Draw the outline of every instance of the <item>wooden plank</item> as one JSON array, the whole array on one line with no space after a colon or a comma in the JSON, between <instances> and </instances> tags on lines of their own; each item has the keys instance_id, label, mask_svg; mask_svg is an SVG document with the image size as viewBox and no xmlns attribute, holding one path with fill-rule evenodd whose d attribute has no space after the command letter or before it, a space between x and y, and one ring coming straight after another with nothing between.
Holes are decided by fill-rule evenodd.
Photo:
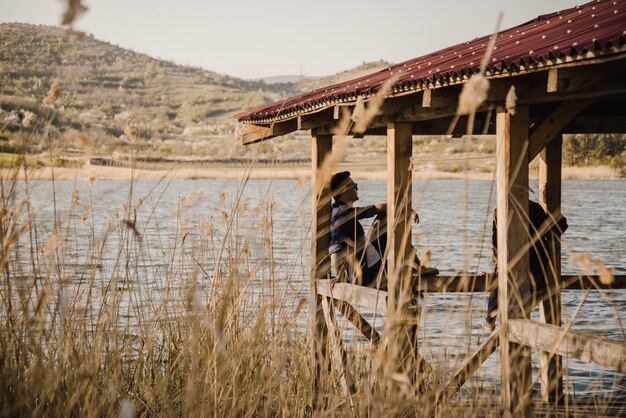
<instances>
[{"instance_id":1,"label":"wooden plank","mask_svg":"<svg viewBox=\"0 0 626 418\"><path fill-rule=\"evenodd\" d=\"M517 107L515 116L511 115L503 107L498 107L496 119L496 162L497 199L498 291L498 304L501 333L500 338L501 352L501 390L503 409L514 416L532 416L532 372L529 349L509 341L508 332L509 319L524 318L529 314L524 309L524 299L528 294L528 275L529 271L527 247L529 239L527 231L528 225L528 130L529 111L526 106Z\"/></svg>"},{"instance_id":2,"label":"wooden plank","mask_svg":"<svg viewBox=\"0 0 626 418\"><path fill-rule=\"evenodd\" d=\"M380 334L376 330L350 303L335 300L334 303L337 308L362 334L364 336L371 342L375 344L380 340Z\"/></svg>"},{"instance_id":3,"label":"wooden plank","mask_svg":"<svg viewBox=\"0 0 626 418\"><path fill-rule=\"evenodd\" d=\"M460 293L489 292L495 289L497 283L491 273L481 273L476 276L468 273L451 276L441 276L425 277L414 287L414 291L422 291L428 293ZM318 294L340 300L361 306L368 307L382 313L386 313L386 304L387 292L367 287L359 286L348 283L336 283L331 291L328 287L328 280L319 280L317 286ZM559 286L554 288L553 292L559 292L563 290L605 290L626 289L626 275L613 275L614 282L610 284L603 284L598 275L561 275Z\"/></svg>"},{"instance_id":4,"label":"wooden plank","mask_svg":"<svg viewBox=\"0 0 626 418\"><path fill-rule=\"evenodd\" d=\"M440 398L444 395L451 396L467 382L476 371L489 357L496 349L499 345L499 340L500 334L499 329L496 329L471 355L467 357L463 363L454 373L451 378L445 386L444 392L442 392L438 398Z\"/></svg>"},{"instance_id":5,"label":"wooden plank","mask_svg":"<svg viewBox=\"0 0 626 418\"><path fill-rule=\"evenodd\" d=\"M268 139L273 137L272 131L272 127L268 125L261 125L247 124L241 124L239 131L237 131L239 134L239 138L244 145L252 144L263 140Z\"/></svg>"},{"instance_id":6,"label":"wooden plank","mask_svg":"<svg viewBox=\"0 0 626 418\"><path fill-rule=\"evenodd\" d=\"M333 119L333 109L329 108L330 109L325 109L315 113L308 114L304 114L299 116L299 123L298 130L303 130L316 129L321 126L332 121Z\"/></svg>"},{"instance_id":7,"label":"wooden plank","mask_svg":"<svg viewBox=\"0 0 626 418\"><path fill-rule=\"evenodd\" d=\"M509 326L511 340L517 343L540 350L589 362L621 372L626 372L626 344L622 342L617 342L609 339L570 330L565 328L552 325L544 324L527 319L510 320Z\"/></svg>"},{"instance_id":8,"label":"wooden plank","mask_svg":"<svg viewBox=\"0 0 626 418\"><path fill-rule=\"evenodd\" d=\"M626 289L626 275L613 275L613 283L607 284L602 283L599 275L582 275L561 275L561 289L576 290L599 290L622 289Z\"/></svg>"},{"instance_id":9,"label":"wooden plank","mask_svg":"<svg viewBox=\"0 0 626 418\"><path fill-rule=\"evenodd\" d=\"M274 122L270 124L265 124L259 125L246 123L242 124L240 133L243 145L248 145L284 135L298 130L298 122L296 117L285 121L278 122Z\"/></svg>"},{"instance_id":10,"label":"wooden plank","mask_svg":"<svg viewBox=\"0 0 626 418\"><path fill-rule=\"evenodd\" d=\"M386 124L384 126L380 126L374 127L369 126L365 132L361 133L355 133L351 130L346 134L351 135L355 138L362 138L366 136L386 136L387 133ZM332 134L337 131L337 127L340 126L341 121L335 121L335 123L325 125L317 129L319 132L325 134Z\"/></svg>"},{"instance_id":11,"label":"wooden plank","mask_svg":"<svg viewBox=\"0 0 626 418\"><path fill-rule=\"evenodd\" d=\"M322 165L325 158L329 157L332 151L332 136L320 136L314 130L311 141L312 177L312 185L311 190L319 190L319 193L312 193L312 210L311 229L312 233L311 252L311 261L310 295L311 305L310 310L311 314L310 318L312 351L312 362L314 393L318 393L316 389L319 385L323 370L328 370L330 365L327 354L327 344L328 330L325 322L321 303L322 299L317 293L317 283L319 279L328 277L330 270L330 258L327 253L330 241L329 232L330 206L330 183L321 187L315 183L322 177L317 175L318 170ZM319 399L314 399L316 405Z\"/></svg>"},{"instance_id":12,"label":"wooden plank","mask_svg":"<svg viewBox=\"0 0 626 418\"><path fill-rule=\"evenodd\" d=\"M546 213L553 219L558 219L561 215L561 181L562 137L559 133L540 154L539 171L539 201ZM546 352L540 352L540 367L541 397L543 401L558 405L563 396L562 361L561 356ZM540 318L543 323L557 326L561 326L561 299L560 291L555 291L547 299L540 304ZM560 242L553 242L551 268L546 268L546 273L549 277L550 288L556 285L561 275L561 247Z\"/></svg>"},{"instance_id":13,"label":"wooden plank","mask_svg":"<svg viewBox=\"0 0 626 418\"><path fill-rule=\"evenodd\" d=\"M558 89L558 69L556 68L552 68L548 70L547 89L545 90L549 93L553 93L557 91Z\"/></svg>"},{"instance_id":14,"label":"wooden plank","mask_svg":"<svg viewBox=\"0 0 626 418\"><path fill-rule=\"evenodd\" d=\"M576 115L592 103L592 99L576 100L566 101L562 103L535 128L530 136L530 143L529 160L531 160L541 152L551 140L560 135L564 127L574 119Z\"/></svg>"},{"instance_id":15,"label":"wooden plank","mask_svg":"<svg viewBox=\"0 0 626 418\"><path fill-rule=\"evenodd\" d=\"M422 107L425 108L429 108L431 105L431 94L432 90L431 89L427 89L423 91L422 102Z\"/></svg>"},{"instance_id":16,"label":"wooden plank","mask_svg":"<svg viewBox=\"0 0 626 418\"><path fill-rule=\"evenodd\" d=\"M462 273L452 276L442 276L426 277L422 278L413 290L422 291L429 293L456 293L489 292L495 289L497 284L492 274L483 272L476 275L468 273L464 274Z\"/></svg>"},{"instance_id":17,"label":"wooden plank","mask_svg":"<svg viewBox=\"0 0 626 418\"><path fill-rule=\"evenodd\" d=\"M331 290L328 280L318 280L317 291L318 294L326 297L331 297L336 300L347 302L351 304L369 308L377 312L383 313L387 313L387 292L372 288L346 283L335 283Z\"/></svg>"},{"instance_id":18,"label":"wooden plank","mask_svg":"<svg viewBox=\"0 0 626 418\"><path fill-rule=\"evenodd\" d=\"M322 306L327 327L329 331L330 347L331 352L330 356L333 368L338 374L338 378L341 389L345 396L349 397L353 386L353 382L347 357L347 354L344 348L342 338L335 317L333 304L328 302L330 298L322 297Z\"/></svg>"}]
</instances>

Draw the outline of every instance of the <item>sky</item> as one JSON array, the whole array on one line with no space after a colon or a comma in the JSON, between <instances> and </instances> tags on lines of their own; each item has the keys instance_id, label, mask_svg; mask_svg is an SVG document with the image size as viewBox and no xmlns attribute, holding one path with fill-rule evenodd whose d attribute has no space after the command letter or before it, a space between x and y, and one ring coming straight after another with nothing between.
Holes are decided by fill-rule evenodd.
<instances>
[{"instance_id":1,"label":"sky","mask_svg":"<svg viewBox=\"0 0 626 418\"><path fill-rule=\"evenodd\" d=\"M92 34L98 39L158 58L171 60L179 64L194 66L241 78L258 78L283 75L319 76L334 74L369 61L383 60L400 62L493 32L500 12L504 14L501 29L512 27L544 14L585 3L584 0L368 0L82 0L89 10L75 21L75 28ZM65 0L0 0L0 21L56 25L60 23Z\"/></svg>"}]
</instances>

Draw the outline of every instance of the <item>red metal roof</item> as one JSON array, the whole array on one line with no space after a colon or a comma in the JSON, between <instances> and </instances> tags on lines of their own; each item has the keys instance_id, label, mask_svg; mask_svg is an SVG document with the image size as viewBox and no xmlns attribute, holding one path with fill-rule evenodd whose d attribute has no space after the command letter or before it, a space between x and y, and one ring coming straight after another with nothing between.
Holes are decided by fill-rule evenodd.
<instances>
[{"instance_id":1,"label":"red metal roof","mask_svg":"<svg viewBox=\"0 0 626 418\"><path fill-rule=\"evenodd\" d=\"M626 0L597 0L583 5L540 16L528 22L499 33L486 72L487 77L504 73L514 73L541 70L547 66L597 57L599 55L626 50ZM259 123L291 119L300 114L311 113L336 104L354 102L358 96L371 96L388 79L398 77L390 96L464 82L471 74L479 72L481 61L486 52L490 36L488 35L397 64L378 72L271 103L234 115L241 122Z\"/></svg>"}]
</instances>

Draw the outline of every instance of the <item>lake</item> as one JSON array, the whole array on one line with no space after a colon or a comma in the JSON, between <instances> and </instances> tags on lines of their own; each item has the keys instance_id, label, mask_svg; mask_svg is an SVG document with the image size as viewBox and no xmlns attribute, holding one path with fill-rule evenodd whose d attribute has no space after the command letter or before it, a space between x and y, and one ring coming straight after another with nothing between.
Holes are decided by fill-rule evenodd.
<instances>
[{"instance_id":1,"label":"lake","mask_svg":"<svg viewBox=\"0 0 626 418\"><path fill-rule=\"evenodd\" d=\"M164 291L164 277L184 287L188 274L200 277L199 286L209 289L226 247L230 255L248 253L253 261L246 273L253 272L252 293L261 299L277 292L285 296L282 300L287 311L308 295L310 248L310 185L306 181L278 180L252 180L245 183L233 180L197 180L141 181L134 184L130 200L130 182L98 180L92 186L86 181L57 181L55 202L52 181L35 181L28 184L32 212L37 224L37 250L41 254L56 221L62 232L65 251L64 276L83 284L86 266L96 264L98 280L119 275L128 290L128 312L123 318L132 320L132 304L158 306ZM428 249L432 252L431 264L445 274L460 271L491 271L491 222L495 201L495 186L491 180L421 180L413 183L413 206L419 214L421 222L413 227L413 242L420 252ZM569 228L563 237L563 274L582 273L581 266L567 262L576 254L591 254L619 274L626 274L626 180L594 181L564 180L562 213L568 218ZM487 294L428 295L421 327L422 351L429 357L462 355L488 335L480 326L485 312ZM573 329L624 341L621 317L626 311L626 290L600 292L564 291L563 295L564 321L573 320ZM622 396L626 390L624 375L573 360L564 360L569 388L579 394L601 390ZM358 180L361 205L371 204L386 199L385 181ZM133 220L131 229L137 230L135 254L122 254L132 266L120 266L120 240L124 239L124 229L116 228L124 218ZM497 385L497 356L493 354L481 372L481 381ZM344 322L346 340L354 341L357 337ZM18 268L26 275L29 270L28 260L20 260ZM571 318L582 297L587 298L576 318ZM531 183L531 198L537 201L537 181ZM382 320L370 312L366 316L380 327ZM133 297L133 289L140 289L142 297ZM96 256L93 251L100 243L102 252ZM28 242L21 241L20 245L30 250ZM206 246L185 243L204 242ZM304 328L306 317L298 323ZM204 233L204 241L196 241Z\"/></svg>"}]
</instances>

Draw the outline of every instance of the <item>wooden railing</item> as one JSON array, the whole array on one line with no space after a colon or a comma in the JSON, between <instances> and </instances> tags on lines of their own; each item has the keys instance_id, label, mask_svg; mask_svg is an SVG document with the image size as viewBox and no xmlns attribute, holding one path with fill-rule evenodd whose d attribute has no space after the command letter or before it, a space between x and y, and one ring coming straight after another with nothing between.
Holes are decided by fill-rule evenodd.
<instances>
[{"instance_id":1,"label":"wooden railing","mask_svg":"<svg viewBox=\"0 0 626 418\"><path fill-rule=\"evenodd\" d=\"M438 276L424 278L418 281L415 290L427 293L486 292L494 290L496 286L496 280L492 274L481 273L477 275L462 274L451 276ZM317 280L317 294L356 305L370 308L382 313L386 313L387 291L345 283L336 283L330 288L328 280ZM614 275L612 284L603 284L598 275L561 275L561 285L553 291L589 289L596 290L626 289L626 275Z\"/></svg>"},{"instance_id":2,"label":"wooden railing","mask_svg":"<svg viewBox=\"0 0 626 418\"><path fill-rule=\"evenodd\" d=\"M509 319L507 334L509 341L548 353L575 358L580 360L615 369L620 372L626 371L626 344L590 334L573 331L568 326L562 327L525 319ZM333 363L340 371L345 389L351 382L348 368L345 363L345 354L333 312L333 306L337 307L349 321L371 341L376 343L380 337L377 331L371 327L354 306L366 307L383 314L387 313L387 291L345 283L332 283L328 280L317 280L317 294L323 298L325 318L331 332L330 337L337 352L337 358ZM466 292L485 292L494 290L497 282L492 274L482 273L476 275L462 274L451 276L439 276L424 278L417 281L415 291L425 293ZM453 373L447 383L436 395L437 402L451 395L459 389L497 348L500 344L502 333L499 326ZM580 289L603 290L626 289L626 275L614 275L610 284L603 283L599 276L587 275L562 275L560 285L552 289L551 294L565 290ZM539 304L551 296L547 293L537 296L535 303Z\"/></svg>"}]
</instances>

